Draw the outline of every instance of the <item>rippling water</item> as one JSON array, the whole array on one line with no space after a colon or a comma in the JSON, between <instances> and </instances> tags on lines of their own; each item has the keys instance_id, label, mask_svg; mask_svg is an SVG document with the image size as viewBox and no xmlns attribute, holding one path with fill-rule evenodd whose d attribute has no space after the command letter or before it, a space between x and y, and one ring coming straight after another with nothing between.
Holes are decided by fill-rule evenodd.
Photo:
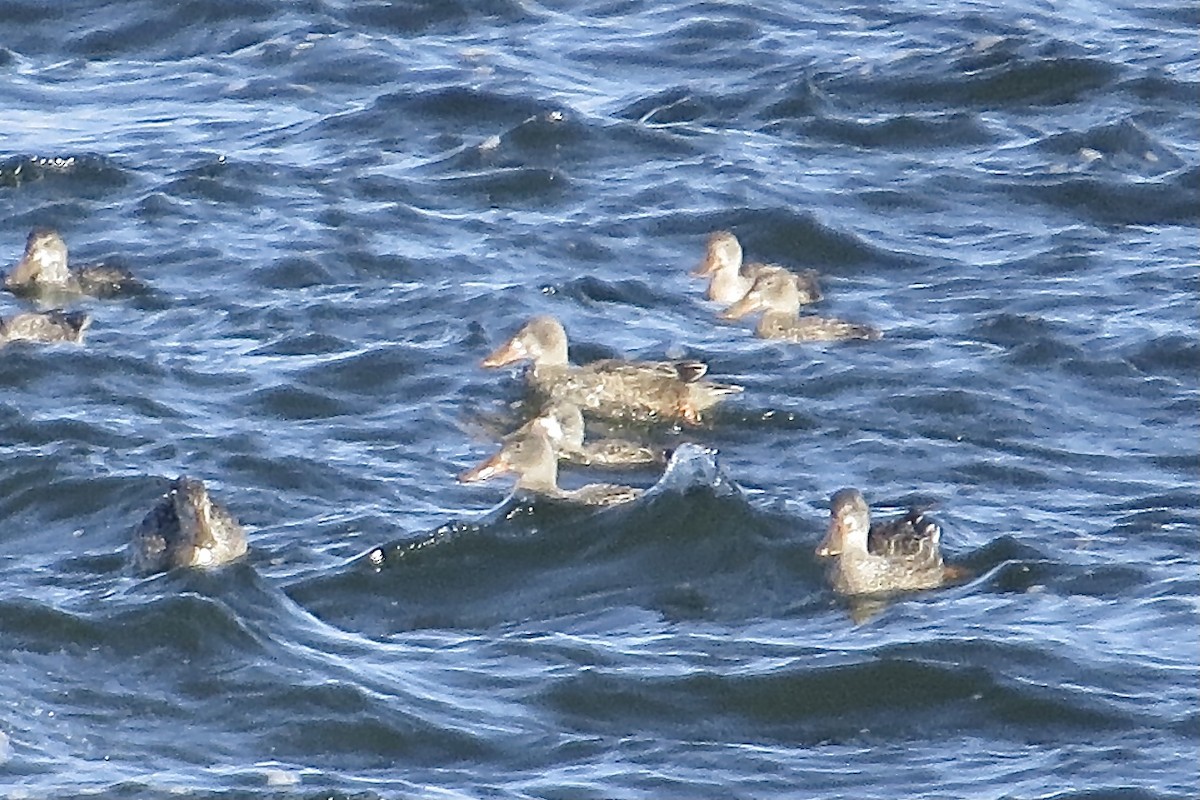
<instances>
[{"instance_id":1,"label":"rippling water","mask_svg":"<svg viewBox=\"0 0 1200 800\"><path fill-rule=\"evenodd\" d=\"M152 2L0 0L0 251L7 269L35 224L60 228L76 259L125 265L153 287L146 296L76 304L96 317L85 347L9 345L0 352L0 791L9 797L338 796L520 797L1183 798L1200 794L1197 619L1200 440L1197 231L1200 215L1197 8L1190 4L937 4L549 2ZM515 374L479 370L478 360L534 313L561 316L579 361L612 354L703 357L716 377L747 386L705 429L656 433L689 455L645 501L592 514L506 501L504 484L458 485L454 476L495 448L491 433L520 389ZM934 504L949 558L976 570L971 583L861 612L833 598L814 553L834 489L859 485L880 511ZM717 228L734 229L752 257L822 272L828 313L884 328L881 342L800 346L757 341L745 325L720 322L689 272ZM128 533L179 473L201 477L250 528L251 556L227 569L136 578L125 566ZM0 315L23 308L4 294Z\"/></svg>"}]
</instances>

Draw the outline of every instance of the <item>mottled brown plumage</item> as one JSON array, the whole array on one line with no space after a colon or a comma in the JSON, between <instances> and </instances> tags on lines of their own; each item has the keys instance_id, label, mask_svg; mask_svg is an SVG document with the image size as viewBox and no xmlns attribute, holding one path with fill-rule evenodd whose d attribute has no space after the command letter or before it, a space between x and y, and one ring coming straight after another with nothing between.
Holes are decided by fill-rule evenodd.
<instances>
[{"instance_id":1,"label":"mottled brown plumage","mask_svg":"<svg viewBox=\"0 0 1200 800\"><path fill-rule=\"evenodd\" d=\"M495 367L526 360L533 364L526 374L529 389L539 403L566 402L577 405L584 414L601 418L638 421L683 421L698 425L704 412L729 395L741 392L742 387L700 380L708 369L703 363L694 361L644 362L608 359L577 366L569 363L567 337L561 323L552 316L540 316L532 319L509 340L483 360L483 367Z\"/></svg>"},{"instance_id":2,"label":"mottled brown plumage","mask_svg":"<svg viewBox=\"0 0 1200 800\"><path fill-rule=\"evenodd\" d=\"M247 543L244 529L226 508L212 499L202 481L182 476L173 482L169 491L145 517L133 534L131 544L131 558L136 570L143 573L164 571L176 567L213 567L232 561L247 552Z\"/></svg>"},{"instance_id":3,"label":"mottled brown plumage","mask_svg":"<svg viewBox=\"0 0 1200 800\"><path fill-rule=\"evenodd\" d=\"M945 566L940 551L940 527L923 513L915 510L898 519L871 523L869 507L858 489L847 488L836 492L831 501L831 521L825 538L817 548L817 555L835 559L829 573L834 591L847 595L879 594L935 588L968 577L964 568Z\"/></svg>"},{"instance_id":4,"label":"mottled brown plumage","mask_svg":"<svg viewBox=\"0 0 1200 800\"><path fill-rule=\"evenodd\" d=\"M608 484L591 484L572 490L561 489L558 485L558 460L546 419L538 418L522 435L509 438L495 455L459 476L461 482L481 481L503 474L517 475L516 489L530 493L578 505L613 505L631 501L643 493L638 488Z\"/></svg>"},{"instance_id":5,"label":"mottled brown plumage","mask_svg":"<svg viewBox=\"0 0 1200 800\"><path fill-rule=\"evenodd\" d=\"M881 332L872 327L814 315L799 316L800 301L793 282L784 275L766 273L758 276L748 293L721 315L727 319L737 319L757 311L765 312L756 327L756 334L762 338L798 342L855 339L873 340L882 337Z\"/></svg>"},{"instance_id":6,"label":"mottled brown plumage","mask_svg":"<svg viewBox=\"0 0 1200 800\"><path fill-rule=\"evenodd\" d=\"M705 257L700 266L693 272L694 276L711 278L705 295L710 299L727 305L741 300L751 288L758 276L770 274L785 276L795 284L799 302L803 304L813 303L822 299L817 273L812 270L794 273L779 265L758 263L744 263L742 246L734 234L728 231L718 231L711 235L707 243Z\"/></svg>"},{"instance_id":7,"label":"mottled brown plumage","mask_svg":"<svg viewBox=\"0 0 1200 800\"><path fill-rule=\"evenodd\" d=\"M26 295L59 294L83 294L102 297L113 295L138 288L140 284L127 270L104 265L93 265L76 268L69 268L67 246L61 236L53 229L40 227L32 230L28 236L23 257L4 279L5 287L14 293Z\"/></svg>"},{"instance_id":8,"label":"mottled brown plumage","mask_svg":"<svg viewBox=\"0 0 1200 800\"><path fill-rule=\"evenodd\" d=\"M65 312L58 309L44 312L25 312L0 320L0 346L15 341L26 341L52 343L57 342L81 343L92 320L88 314L81 312Z\"/></svg>"}]
</instances>

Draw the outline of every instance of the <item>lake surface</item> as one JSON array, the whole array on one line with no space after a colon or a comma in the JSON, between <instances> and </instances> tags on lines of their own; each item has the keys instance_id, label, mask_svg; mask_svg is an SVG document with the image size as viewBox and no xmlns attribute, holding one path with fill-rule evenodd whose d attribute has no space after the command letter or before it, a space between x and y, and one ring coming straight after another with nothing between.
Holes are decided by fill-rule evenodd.
<instances>
[{"instance_id":1,"label":"lake surface","mask_svg":"<svg viewBox=\"0 0 1200 800\"><path fill-rule=\"evenodd\" d=\"M0 356L0 797L856 798L1166 799L1200 795L1200 141L1200 15L1195 4L517 1L58 3L0 0L0 268L15 264L34 225L59 228L77 261L121 264L152 287L140 296L73 303L95 317L85 346L11 344ZM492 453L521 393L519 370L482 370L479 361L534 314L556 314L570 332L572 357L702 358L715 378L746 386L701 428L633 431L686 455L645 500L592 514L507 498L511 483L458 484L455 476ZM970 583L862 609L832 595L814 551L828 521L828 496L857 485L882 516L925 505L942 525L946 558L974 571ZM714 230L734 230L751 258L821 272L826 296L815 311L881 327L881 341L798 345L757 340L749 323L722 322L691 272ZM178 474L197 476L249 527L250 555L228 568L137 577L127 567L128 535ZM649 487L657 473L603 475ZM28 308L4 293L0 316ZM572 470L564 485L598 479Z\"/></svg>"}]
</instances>

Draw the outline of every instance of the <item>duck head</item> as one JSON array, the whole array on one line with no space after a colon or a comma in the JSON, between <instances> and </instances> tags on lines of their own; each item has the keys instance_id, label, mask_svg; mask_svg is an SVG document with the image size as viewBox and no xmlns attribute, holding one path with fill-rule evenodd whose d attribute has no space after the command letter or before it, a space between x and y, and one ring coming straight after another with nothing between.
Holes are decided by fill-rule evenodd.
<instances>
[{"instance_id":1,"label":"duck head","mask_svg":"<svg viewBox=\"0 0 1200 800\"><path fill-rule=\"evenodd\" d=\"M830 514L831 518L826 536L816 549L816 555L823 557L831 557L840 555L846 552L866 552L870 523L869 507L860 491L853 488L845 488L835 493L831 499Z\"/></svg>"},{"instance_id":2,"label":"duck head","mask_svg":"<svg viewBox=\"0 0 1200 800\"><path fill-rule=\"evenodd\" d=\"M801 299L794 277L786 271L781 269L762 272L744 297L720 315L725 319L738 319L757 311L771 311L789 314L798 314Z\"/></svg>"},{"instance_id":3,"label":"duck head","mask_svg":"<svg viewBox=\"0 0 1200 800\"><path fill-rule=\"evenodd\" d=\"M5 278L5 285L10 288L27 286L33 283L52 284L66 284L69 278L67 246L61 236L53 228L39 227L33 229L28 235L24 253L19 262Z\"/></svg>"},{"instance_id":4,"label":"duck head","mask_svg":"<svg viewBox=\"0 0 1200 800\"><path fill-rule=\"evenodd\" d=\"M535 317L527 322L512 338L488 355L482 362L483 367L492 368L526 360L532 361L535 365L550 366L565 366L568 362L568 346L566 332L562 325L556 318L547 315Z\"/></svg>"},{"instance_id":5,"label":"duck head","mask_svg":"<svg viewBox=\"0 0 1200 800\"><path fill-rule=\"evenodd\" d=\"M696 277L708 276L727 269L737 270L741 267L743 256L743 250L737 238L731 231L719 231L710 235L707 243L705 256L702 262L691 274Z\"/></svg>"},{"instance_id":6,"label":"duck head","mask_svg":"<svg viewBox=\"0 0 1200 800\"><path fill-rule=\"evenodd\" d=\"M517 487L534 490L553 490L557 488L557 456L553 443L552 435L561 432L557 422L550 418L539 418L534 420L526 434L507 441L495 455L459 475L459 481L465 483L481 481L503 474L517 474Z\"/></svg>"}]
</instances>

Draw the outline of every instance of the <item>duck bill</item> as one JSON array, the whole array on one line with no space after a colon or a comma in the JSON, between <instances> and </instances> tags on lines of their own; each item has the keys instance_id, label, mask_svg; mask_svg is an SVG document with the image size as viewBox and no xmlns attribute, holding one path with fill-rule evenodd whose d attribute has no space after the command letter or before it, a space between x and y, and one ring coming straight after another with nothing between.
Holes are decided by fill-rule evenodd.
<instances>
[{"instance_id":1,"label":"duck bill","mask_svg":"<svg viewBox=\"0 0 1200 800\"><path fill-rule=\"evenodd\" d=\"M724 311L721 315L722 318L732 320L739 319L756 310L758 306L755 299L747 295Z\"/></svg>"},{"instance_id":2,"label":"duck bill","mask_svg":"<svg viewBox=\"0 0 1200 800\"><path fill-rule=\"evenodd\" d=\"M825 537L816 549L816 555L820 557L832 557L840 555L842 551L842 542L844 534L844 528L840 521L836 520L831 522Z\"/></svg>"},{"instance_id":3,"label":"duck bill","mask_svg":"<svg viewBox=\"0 0 1200 800\"><path fill-rule=\"evenodd\" d=\"M526 349L518 340L512 339L499 347L490 354L481 362L483 367L490 368L499 367L522 360L528 357Z\"/></svg>"},{"instance_id":4,"label":"duck bill","mask_svg":"<svg viewBox=\"0 0 1200 800\"><path fill-rule=\"evenodd\" d=\"M483 481L505 473L509 471L509 466L499 452L490 458L470 469L462 473L458 477L459 482L464 483Z\"/></svg>"},{"instance_id":5,"label":"duck bill","mask_svg":"<svg viewBox=\"0 0 1200 800\"><path fill-rule=\"evenodd\" d=\"M20 286L36 278L37 270L28 254L26 254L18 262L5 278L4 283L8 288Z\"/></svg>"},{"instance_id":6,"label":"duck bill","mask_svg":"<svg viewBox=\"0 0 1200 800\"><path fill-rule=\"evenodd\" d=\"M716 272L717 260L713 255L708 255L690 274L694 277L706 277Z\"/></svg>"}]
</instances>

